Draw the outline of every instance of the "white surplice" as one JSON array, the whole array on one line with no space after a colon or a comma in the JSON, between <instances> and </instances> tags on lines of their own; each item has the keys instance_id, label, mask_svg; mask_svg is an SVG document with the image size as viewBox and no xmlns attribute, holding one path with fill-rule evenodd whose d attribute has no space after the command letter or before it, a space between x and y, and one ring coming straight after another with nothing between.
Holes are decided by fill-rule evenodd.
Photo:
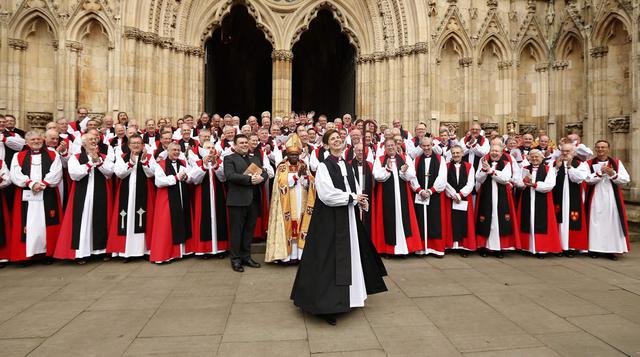
<instances>
[{"instance_id":1,"label":"white surplice","mask_svg":"<svg viewBox=\"0 0 640 357\"><path fill-rule=\"evenodd\" d=\"M214 167L210 161L208 164L200 166L196 163L190 167L188 177L188 183L195 185L209 185L210 215L212 238L211 236L212 250L207 253L217 254L225 251L218 248L217 223L217 209L226 209L226 207L216 207L216 195L220 194L224 194L224 192L217 192L216 189L214 174L220 181L224 181L224 173L222 164L218 165L218 167ZM207 182L203 182L207 171L209 174ZM201 255L205 253L196 253L196 255Z\"/></svg>"},{"instance_id":2,"label":"white surplice","mask_svg":"<svg viewBox=\"0 0 640 357\"><path fill-rule=\"evenodd\" d=\"M489 171L486 171L479 169L476 175L476 189L478 191L487 178L491 179L492 191L492 200L491 225L490 234L487 239L485 248L496 251L507 249L515 249L501 247L498 210L498 184L505 185L509 183L512 176L511 164L507 162L502 170L496 170L497 162L491 162ZM477 214L481 214L481 212L477 212Z\"/></svg>"},{"instance_id":3,"label":"white surplice","mask_svg":"<svg viewBox=\"0 0 640 357\"><path fill-rule=\"evenodd\" d=\"M92 162L91 157L87 164L80 164L77 157L74 155L68 160L68 169L71 179L75 181L79 181L88 176L88 180L81 221L79 245L75 255L77 259L97 254L102 254L106 252L106 249L97 250L93 248L93 222L94 188L95 175L103 175L108 179L113 175L114 163L107 158L102 159L97 163ZM99 203L107 206L107 201ZM101 190L105 188L100 187Z\"/></svg>"},{"instance_id":4,"label":"white surplice","mask_svg":"<svg viewBox=\"0 0 640 357\"><path fill-rule=\"evenodd\" d=\"M388 159L391 163L391 169L387 170L386 166L382 166L381 160L378 158L375 162L373 168L373 175L375 180L379 182L386 182L392 175L394 179L394 195L395 215L396 244L394 247L394 255L404 255L409 254L404 230L402 210L402 204L400 190L400 184L404 184L404 181L410 182L414 179L416 174L413 162L409 156L405 156L405 163L408 167L407 171L403 172L398 168L395 157L388 157ZM390 202L384 202L384 204L390 204ZM402 182L399 180L401 179L405 180ZM380 197L376 199L383 199Z\"/></svg>"},{"instance_id":5,"label":"white surplice","mask_svg":"<svg viewBox=\"0 0 640 357\"><path fill-rule=\"evenodd\" d=\"M613 190L612 182L618 185L623 185L630 182L630 177L623 164L620 161L617 173L612 177L601 172L600 166L604 165L608 162L600 163L595 158L593 166L596 172L591 173L587 176L586 181L589 185L595 185L589 213L589 250L594 252L609 253L623 253L628 252L625 236L616 204L615 197L618 193Z\"/></svg>"},{"instance_id":6,"label":"white surplice","mask_svg":"<svg viewBox=\"0 0 640 357\"><path fill-rule=\"evenodd\" d=\"M11 165L11 182L17 186L23 188L24 192L29 192L33 185L39 182L45 182L49 186L55 187L62 180L62 165L57 152L48 172L43 178L42 171L42 155L47 155L46 148L43 148L40 154L32 154L30 176L27 176L22 173L22 168L18 161L18 154L14 155ZM46 253L46 233L44 200L33 200L28 202L26 222L27 231L25 244L26 248L26 257L30 257L34 255ZM20 207L14 207L14 209L20 209ZM23 224L21 222L13 224ZM41 191L40 195L44 194Z\"/></svg>"},{"instance_id":7,"label":"white surplice","mask_svg":"<svg viewBox=\"0 0 640 357\"><path fill-rule=\"evenodd\" d=\"M341 170L346 188L346 192L339 189L333 186L331 177L325 164L320 162L315 181L318 198L325 204L330 207L348 206L349 226L351 266L351 285L349 286L350 302L350 307L363 307L367 296L362 265L360 257L359 242L356 219L355 206L357 202L355 198L356 194L352 193L347 178L347 171L344 161L340 161L338 164ZM359 185L356 181L356 192Z\"/></svg>"},{"instance_id":8,"label":"white surplice","mask_svg":"<svg viewBox=\"0 0 640 357\"><path fill-rule=\"evenodd\" d=\"M126 232L125 251L122 253L113 253L113 256L127 257L140 257L149 254L149 249L146 245L145 235L151 233L135 233L135 225L139 223L140 217L135 208L137 181L139 179L145 180L148 178L153 178L154 173L153 168L155 167L151 162L135 160L135 163L125 162L122 156L118 156L116 160L114 168L115 175L121 180L129 177L129 184L126 216ZM145 177L139 178L137 175L138 165L142 165ZM148 222L154 218L146 217ZM118 209L117 204L114 209ZM120 217L120 212L117 216ZM152 161L153 157L149 159Z\"/></svg>"}]
</instances>

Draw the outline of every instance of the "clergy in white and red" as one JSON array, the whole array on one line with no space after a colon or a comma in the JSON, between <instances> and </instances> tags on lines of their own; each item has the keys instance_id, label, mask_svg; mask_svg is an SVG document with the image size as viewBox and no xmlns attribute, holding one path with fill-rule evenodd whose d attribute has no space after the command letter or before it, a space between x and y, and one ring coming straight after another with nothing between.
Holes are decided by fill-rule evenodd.
<instances>
[{"instance_id":1,"label":"clergy in white and red","mask_svg":"<svg viewBox=\"0 0 640 357\"><path fill-rule=\"evenodd\" d=\"M447 217L445 229L449 231L446 242L446 248L450 249L459 250L462 257L467 257L467 251L476 251L475 219L473 203L470 195L475 184L475 171L471 163L462 161L462 158L464 149L458 145L454 145L450 151L452 159L447 165L447 183L445 191L446 195L445 206L443 214Z\"/></svg>"},{"instance_id":2,"label":"clergy in white and red","mask_svg":"<svg viewBox=\"0 0 640 357\"><path fill-rule=\"evenodd\" d=\"M11 185L11 181L9 171L4 161L0 159L0 267L3 267L5 263L9 260L9 242L11 231L11 216L7 204L4 190L7 186Z\"/></svg>"},{"instance_id":3,"label":"clergy in white and red","mask_svg":"<svg viewBox=\"0 0 640 357\"><path fill-rule=\"evenodd\" d=\"M422 154L415 158L415 177L411 182L412 189L415 191L416 196L414 205L418 224L420 228L420 232L425 249L416 253L421 254L433 254L440 257L444 256L446 246L445 243L445 238L449 232L446 229L446 216L443 212L445 207L445 196L443 192L447 184L447 169L445 161L441 156L434 153L432 149L433 142L431 138L424 136L420 143Z\"/></svg>"},{"instance_id":4,"label":"clergy in white and red","mask_svg":"<svg viewBox=\"0 0 640 357\"><path fill-rule=\"evenodd\" d=\"M415 178L415 169L411 160L408 156L403 156L396 153L396 145L394 139L385 139L385 154L378 158L373 165L373 176L377 182L375 190L375 198L372 209L373 224L372 231L372 239L379 253L386 254L404 255L425 249L421 240L420 229L417 222L411 194L410 181Z\"/></svg>"},{"instance_id":5,"label":"clergy in white and red","mask_svg":"<svg viewBox=\"0 0 640 357\"><path fill-rule=\"evenodd\" d=\"M520 220L520 227L521 249L537 255L548 253L557 253L562 252L555 213L552 193L556 180L556 171L554 166L547 166L544 162L545 158L543 152L537 149L532 149L529 154L528 160L530 165L523 167L523 178L517 185L524 189L518 207L518 216Z\"/></svg>"},{"instance_id":6,"label":"clergy in white and red","mask_svg":"<svg viewBox=\"0 0 640 357\"><path fill-rule=\"evenodd\" d=\"M234 138L236 133L236 129L232 126L225 126L223 129L223 137L217 142L215 147L216 151L220 152L222 158L233 153Z\"/></svg>"},{"instance_id":7,"label":"clergy in white and red","mask_svg":"<svg viewBox=\"0 0 640 357\"><path fill-rule=\"evenodd\" d=\"M584 251L588 250L588 242L587 219L585 215L585 211L583 199L584 195L584 187L583 182L589 174L589 169L586 163L579 160L575 155L576 153L574 143L566 143L561 145L561 156L556 160L555 165L557 171L556 178L556 184L553 191L554 201L554 208L559 228L560 241L562 246L563 251L567 252L567 256L573 256L573 250L577 250Z\"/></svg>"},{"instance_id":8,"label":"clergy in white and red","mask_svg":"<svg viewBox=\"0 0 640 357\"><path fill-rule=\"evenodd\" d=\"M156 166L154 174L156 188L157 186L153 226L150 261L158 263L166 262L176 258L181 258L184 254L192 253L185 249L187 241L192 238L190 194L186 181L188 177L187 173L188 169L186 162L180 159L180 146L176 143L170 143L167 149L168 153L167 159L159 162Z\"/></svg>"},{"instance_id":9,"label":"clergy in white and red","mask_svg":"<svg viewBox=\"0 0 640 357\"><path fill-rule=\"evenodd\" d=\"M229 236L228 213L226 203L226 196L223 185L224 175L220 153L215 150L212 143L208 142L199 152L200 157L189 170L189 182L195 185L193 225L193 238L189 242L188 250L198 255L205 254L219 254L229 249Z\"/></svg>"},{"instance_id":10,"label":"clergy in white and red","mask_svg":"<svg viewBox=\"0 0 640 357\"><path fill-rule=\"evenodd\" d=\"M114 168L114 172L117 177L116 191L113 211L110 224L107 248L107 252L124 258L139 257L149 254L155 197L155 189L153 180L155 164L152 154L148 154L142 138L137 133L129 138L129 152L117 157Z\"/></svg>"},{"instance_id":11,"label":"clergy in white and red","mask_svg":"<svg viewBox=\"0 0 640 357\"><path fill-rule=\"evenodd\" d=\"M512 195L507 186L512 176L511 162L503 159L502 146L493 144L490 149L489 155L482 159L480 169L476 174L476 188L477 192L476 207L477 216L476 223L477 247L495 251L520 249L520 241L515 209ZM503 256L499 252L498 257Z\"/></svg>"},{"instance_id":12,"label":"clergy in white and red","mask_svg":"<svg viewBox=\"0 0 640 357\"><path fill-rule=\"evenodd\" d=\"M73 181L58 243L56 247L54 257L60 259L81 259L78 263L83 264L85 257L105 253L108 239L108 229L112 211L112 184L110 179L113 173L113 164L105 154L100 153L97 144L99 139L96 135L88 133L82 136L82 152L71 157L68 163L69 175Z\"/></svg>"},{"instance_id":13,"label":"clergy in white and red","mask_svg":"<svg viewBox=\"0 0 640 357\"><path fill-rule=\"evenodd\" d=\"M26 135L27 144L30 149L22 151L13 157L10 171L11 181L16 187L13 209L12 231L10 241L10 261L17 261L27 260L36 255L41 254L52 255L57 242L62 216L62 210L58 192L55 187L60 181L62 177L62 165L56 152L45 148L41 133L33 131Z\"/></svg>"},{"instance_id":14,"label":"clergy in white and red","mask_svg":"<svg viewBox=\"0 0 640 357\"><path fill-rule=\"evenodd\" d=\"M587 162L591 172L586 179L588 185L586 204L587 215L589 219L589 251L599 253L609 253L611 259L617 258L614 254L628 252L630 248L629 243L629 233L627 217L622 192L620 186L630 182L630 177L621 161L609 156L610 147L607 141L601 140L596 143L595 149L597 157Z\"/></svg>"},{"instance_id":15,"label":"clergy in white and red","mask_svg":"<svg viewBox=\"0 0 640 357\"><path fill-rule=\"evenodd\" d=\"M476 171L477 172L481 158L488 154L490 147L489 140L480 134L481 129L480 124L474 123L471 129L470 134L463 138L462 143L463 148L465 149L463 158L465 162L466 161L471 163Z\"/></svg>"},{"instance_id":16,"label":"clergy in white and red","mask_svg":"<svg viewBox=\"0 0 640 357\"><path fill-rule=\"evenodd\" d=\"M374 191L375 181L373 177L373 163L367 160L367 151L371 155L371 151L364 147L362 143L354 145L354 157L350 164L354 171L355 177L358 183L357 187L358 191L357 194L366 194L370 203L375 201ZM367 237L371 238L372 230L372 209L365 210L359 207L357 209L357 213L363 223Z\"/></svg>"}]
</instances>

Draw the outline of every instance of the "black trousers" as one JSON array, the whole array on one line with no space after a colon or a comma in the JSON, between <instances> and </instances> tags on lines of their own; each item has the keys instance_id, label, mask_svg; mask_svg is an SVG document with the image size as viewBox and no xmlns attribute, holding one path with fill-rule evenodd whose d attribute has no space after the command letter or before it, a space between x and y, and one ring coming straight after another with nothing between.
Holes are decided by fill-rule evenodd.
<instances>
[{"instance_id":1,"label":"black trousers","mask_svg":"<svg viewBox=\"0 0 640 357\"><path fill-rule=\"evenodd\" d=\"M230 243L231 251L230 257L232 261L244 261L250 258L251 248L251 244L258 214L258 203L254 201L250 206L229 206Z\"/></svg>"}]
</instances>

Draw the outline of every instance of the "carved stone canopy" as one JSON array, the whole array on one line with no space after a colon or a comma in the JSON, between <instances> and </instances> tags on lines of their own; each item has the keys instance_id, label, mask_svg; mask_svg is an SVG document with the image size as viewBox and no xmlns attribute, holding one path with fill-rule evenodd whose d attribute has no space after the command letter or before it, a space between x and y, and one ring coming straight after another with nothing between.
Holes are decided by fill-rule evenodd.
<instances>
[{"instance_id":1,"label":"carved stone canopy","mask_svg":"<svg viewBox=\"0 0 640 357\"><path fill-rule=\"evenodd\" d=\"M519 131L520 135L529 134L535 135L537 133L538 129L538 128L537 124L534 124L522 123L520 124L519 125Z\"/></svg>"},{"instance_id":2,"label":"carved stone canopy","mask_svg":"<svg viewBox=\"0 0 640 357\"><path fill-rule=\"evenodd\" d=\"M440 122L440 126L438 127L446 127L448 128L450 132L459 133L461 127L460 122Z\"/></svg>"},{"instance_id":3,"label":"carved stone canopy","mask_svg":"<svg viewBox=\"0 0 640 357\"><path fill-rule=\"evenodd\" d=\"M47 123L51 122L53 119L53 114L49 112L28 112L26 115L28 126L32 129L45 129Z\"/></svg>"},{"instance_id":4,"label":"carved stone canopy","mask_svg":"<svg viewBox=\"0 0 640 357\"><path fill-rule=\"evenodd\" d=\"M499 126L499 124L497 123L492 122L488 123L481 123L480 125L483 130L487 133L494 130L498 130Z\"/></svg>"},{"instance_id":5,"label":"carved stone canopy","mask_svg":"<svg viewBox=\"0 0 640 357\"><path fill-rule=\"evenodd\" d=\"M575 122L573 123L567 123L565 126L565 131L566 135L572 134L576 134L580 136L583 136L583 123L581 122Z\"/></svg>"},{"instance_id":6,"label":"carved stone canopy","mask_svg":"<svg viewBox=\"0 0 640 357\"><path fill-rule=\"evenodd\" d=\"M630 124L630 117L628 116L618 116L616 117L612 117L608 119L608 126L609 130L613 133L627 133L629 132Z\"/></svg>"}]
</instances>

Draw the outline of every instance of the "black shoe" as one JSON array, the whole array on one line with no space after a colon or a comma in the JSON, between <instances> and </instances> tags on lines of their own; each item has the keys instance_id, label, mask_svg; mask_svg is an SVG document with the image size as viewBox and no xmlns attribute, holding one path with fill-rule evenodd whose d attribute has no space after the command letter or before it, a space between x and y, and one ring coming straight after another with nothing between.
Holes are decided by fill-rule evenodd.
<instances>
[{"instance_id":1,"label":"black shoe","mask_svg":"<svg viewBox=\"0 0 640 357\"><path fill-rule=\"evenodd\" d=\"M599 257L598 254L599 253L591 252L590 251L589 256L593 259L597 259Z\"/></svg>"},{"instance_id":2,"label":"black shoe","mask_svg":"<svg viewBox=\"0 0 640 357\"><path fill-rule=\"evenodd\" d=\"M242 265L247 266L253 268L260 268L261 266L260 264L251 258L248 258L242 262Z\"/></svg>"},{"instance_id":3,"label":"black shoe","mask_svg":"<svg viewBox=\"0 0 640 357\"><path fill-rule=\"evenodd\" d=\"M616 254L612 253L607 255L608 259L613 260L611 261L616 261L618 260L618 256Z\"/></svg>"},{"instance_id":4,"label":"black shoe","mask_svg":"<svg viewBox=\"0 0 640 357\"><path fill-rule=\"evenodd\" d=\"M545 256L542 254L536 254L536 257L539 259L545 259Z\"/></svg>"},{"instance_id":5,"label":"black shoe","mask_svg":"<svg viewBox=\"0 0 640 357\"><path fill-rule=\"evenodd\" d=\"M337 323L336 317L335 316L330 314L325 314L327 315L321 315L322 318L329 324L333 326L335 326Z\"/></svg>"},{"instance_id":6,"label":"black shoe","mask_svg":"<svg viewBox=\"0 0 640 357\"><path fill-rule=\"evenodd\" d=\"M88 262L84 259L80 259L75 262L79 265L84 265Z\"/></svg>"},{"instance_id":7,"label":"black shoe","mask_svg":"<svg viewBox=\"0 0 640 357\"><path fill-rule=\"evenodd\" d=\"M497 252L495 256L497 257L495 258L502 259L504 258L504 253L502 252Z\"/></svg>"},{"instance_id":8,"label":"black shoe","mask_svg":"<svg viewBox=\"0 0 640 357\"><path fill-rule=\"evenodd\" d=\"M205 260L209 260L212 256L208 254L204 254L200 256L200 259Z\"/></svg>"},{"instance_id":9,"label":"black shoe","mask_svg":"<svg viewBox=\"0 0 640 357\"><path fill-rule=\"evenodd\" d=\"M244 269L241 263L242 262L236 261L232 261L231 264L233 270L237 272L244 272Z\"/></svg>"},{"instance_id":10,"label":"black shoe","mask_svg":"<svg viewBox=\"0 0 640 357\"><path fill-rule=\"evenodd\" d=\"M123 259L123 263L128 264L126 263L130 263L133 259L131 257L127 257Z\"/></svg>"},{"instance_id":11,"label":"black shoe","mask_svg":"<svg viewBox=\"0 0 640 357\"><path fill-rule=\"evenodd\" d=\"M1 269L7 266L7 262L0 262L0 269Z\"/></svg>"},{"instance_id":12,"label":"black shoe","mask_svg":"<svg viewBox=\"0 0 640 357\"><path fill-rule=\"evenodd\" d=\"M570 258L574 258L575 256L575 252L573 250L569 250L565 252L564 251L564 256Z\"/></svg>"},{"instance_id":13,"label":"black shoe","mask_svg":"<svg viewBox=\"0 0 640 357\"><path fill-rule=\"evenodd\" d=\"M465 258L469 257L468 256L468 253L465 251L461 251L460 253L460 257Z\"/></svg>"},{"instance_id":14,"label":"black shoe","mask_svg":"<svg viewBox=\"0 0 640 357\"><path fill-rule=\"evenodd\" d=\"M482 250L480 253L481 257L486 257L488 256L488 252L486 250Z\"/></svg>"},{"instance_id":15,"label":"black shoe","mask_svg":"<svg viewBox=\"0 0 640 357\"><path fill-rule=\"evenodd\" d=\"M109 255L106 255L106 254L102 256L102 260L103 262L107 262L111 260L113 258Z\"/></svg>"},{"instance_id":16,"label":"black shoe","mask_svg":"<svg viewBox=\"0 0 640 357\"><path fill-rule=\"evenodd\" d=\"M41 264L46 265L52 265L53 263L53 259L51 257L48 257L44 258L41 262Z\"/></svg>"}]
</instances>

